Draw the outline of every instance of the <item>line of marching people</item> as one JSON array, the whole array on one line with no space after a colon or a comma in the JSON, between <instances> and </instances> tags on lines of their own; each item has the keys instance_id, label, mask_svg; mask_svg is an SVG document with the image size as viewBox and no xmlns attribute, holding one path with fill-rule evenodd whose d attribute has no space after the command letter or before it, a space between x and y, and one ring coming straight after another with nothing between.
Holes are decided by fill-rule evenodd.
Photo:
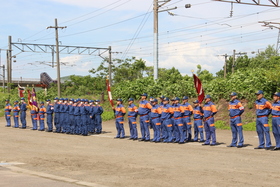
<instances>
[{"instance_id":1,"label":"line of marching people","mask_svg":"<svg viewBox=\"0 0 280 187\"><path fill-rule=\"evenodd\" d=\"M176 97L172 99L164 96L160 96L160 103L156 98L150 97L150 101L147 100L148 95L145 93L141 95L141 99L139 103L139 107L135 106L133 97L128 99L128 117L130 133L130 140L136 140L150 142L178 143L181 144L192 141L197 142L205 142L201 145L208 145L213 146L217 145L216 138L216 132L214 117L218 111L215 105L211 100L211 95L205 95L203 107L198 100L193 102L193 106L187 102L189 97L185 96L182 99L182 103L180 103L180 98ZM264 97L264 92L260 90L255 93L257 99L255 100L256 114L256 129L259 140L259 145L253 149L262 149L275 151L280 150L280 92L275 92L273 95L273 103L268 102ZM233 91L230 95L230 100L228 104L229 117L232 134L232 143L226 147L235 147L240 148L244 147L244 143L243 130L241 116L244 112L244 108L241 103L237 98L237 93ZM117 101L117 106L112 108L115 112L117 134L115 138L125 139L124 122L124 115L126 115L126 110L123 105L123 101L120 97ZM270 126L268 123L268 117L271 113L272 117L272 131L277 145L272 150L270 135ZM140 116L140 128L142 137L138 140L137 124L136 120L137 116ZM191 116L193 116L194 124L194 136L192 140L192 127ZM151 140L149 128L152 128L154 132L154 136ZM204 133L205 132L206 138L204 138Z\"/></svg>"},{"instance_id":2,"label":"line of marching people","mask_svg":"<svg viewBox=\"0 0 280 187\"><path fill-rule=\"evenodd\" d=\"M102 107L99 100L75 99L59 98L54 98L54 103L52 103L50 99L46 100L46 107L44 102L41 102L38 107L37 104L27 105L24 98L21 98L21 104L17 101L14 102L13 108L7 99L6 101L5 112L5 116L7 123L6 127L11 127L11 112L13 112L14 126L12 127L17 128L26 129L26 112L29 107L30 111L32 124L31 130L35 130L42 131L58 133L74 134L86 136L90 134L100 134L102 131L102 120L101 116L103 112L103 108ZM19 126L19 116L21 121L22 127ZM47 128L45 128L45 117L47 124ZM39 121L39 127L37 126ZM52 128L55 127L55 130Z\"/></svg>"}]
</instances>

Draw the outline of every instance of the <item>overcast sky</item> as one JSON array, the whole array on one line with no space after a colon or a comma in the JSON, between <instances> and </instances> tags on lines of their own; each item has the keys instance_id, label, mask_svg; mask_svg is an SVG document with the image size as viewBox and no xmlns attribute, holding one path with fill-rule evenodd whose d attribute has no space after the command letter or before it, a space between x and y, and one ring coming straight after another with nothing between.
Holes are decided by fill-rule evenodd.
<instances>
[{"instance_id":1,"label":"overcast sky","mask_svg":"<svg viewBox=\"0 0 280 187\"><path fill-rule=\"evenodd\" d=\"M112 51L122 53L113 53L113 58L129 58L133 56L144 59L149 66L153 65L153 0L10 0L1 2L0 11L1 20L0 33L1 63L6 65L6 52L8 41L8 35L12 36L12 42L17 42L39 44L55 44L55 36L54 29L46 29L46 27L55 25L53 20L57 17L59 26L67 26L67 29L59 30L59 40L62 45L97 47L107 48L112 45ZM234 48L238 52L247 52L250 57L256 55L252 51L264 50L269 45L276 45L279 30L262 27L258 21L265 21L280 22L280 8L233 4L233 16L229 17L231 9L230 3L207 0L172 0L162 9L179 7L173 11L159 13L159 67L167 68L176 67L183 75L190 74L192 69L196 70L198 63L213 74L223 68L224 57L219 55L227 54L231 55ZM13 62L13 78L39 78L41 72L47 72L52 78L56 80L56 69L46 65L53 60L51 53L41 53L21 52L13 47L13 55L16 55L16 62ZM97 67L103 59L96 55L60 54L60 61L66 64L61 66L61 76L74 75L89 75L88 70ZM184 8L185 3L193 6L188 9ZM104 57L108 57L108 53L104 53ZM268 1L261 1L268 4Z\"/></svg>"}]
</instances>

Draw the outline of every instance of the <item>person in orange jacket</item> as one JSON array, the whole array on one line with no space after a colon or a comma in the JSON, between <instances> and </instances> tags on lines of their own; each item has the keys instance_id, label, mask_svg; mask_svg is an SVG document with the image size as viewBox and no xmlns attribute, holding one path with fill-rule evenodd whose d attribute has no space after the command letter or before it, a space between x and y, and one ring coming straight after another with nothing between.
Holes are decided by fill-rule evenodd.
<instances>
[{"instance_id":1,"label":"person in orange jacket","mask_svg":"<svg viewBox=\"0 0 280 187\"><path fill-rule=\"evenodd\" d=\"M11 104L10 104L8 99L6 99L5 103L6 101L5 112L5 118L7 123L6 127L11 127L11 122L10 118L12 109Z\"/></svg>"},{"instance_id":2,"label":"person in orange jacket","mask_svg":"<svg viewBox=\"0 0 280 187\"><path fill-rule=\"evenodd\" d=\"M18 104L18 101L15 101L14 103L13 112L14 124L16 124L12 127L16 128L19 128L19 116L20 108Z\"/></svg>"}]
</instances>

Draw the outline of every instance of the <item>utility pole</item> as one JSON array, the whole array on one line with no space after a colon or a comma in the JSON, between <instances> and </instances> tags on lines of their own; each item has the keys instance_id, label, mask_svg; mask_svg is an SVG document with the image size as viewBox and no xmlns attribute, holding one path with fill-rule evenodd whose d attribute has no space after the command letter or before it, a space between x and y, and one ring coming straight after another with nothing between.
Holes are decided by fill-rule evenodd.
<instances>
[{"instance_id":1,"label":"utility pole","mask_svg":"<svg viewBox=\"0 0 280 187\"><path fill-rule=\"evenodd\" d=\"M158 0L154 0L154 47L153 45L154 51L154 80L157 80L158 78L158 8L159 10Z\"/></svg>"},{"instance_id":2,"label":"utility pole","mask_svg":"<svg viewBox=\"0 0 280 187\"><path fill-rule=\"evenodd\" d=\"M159 55L158 50L159 49L158 46L158 13L161 12L177 9L177 7L162 10L158 10L167 3L171 1L172 0L165 0L161 1L157 0L154 0L153 3L154 21L154 36L153 49L153 53L154 59L153 57L154 65L154 80L157 80L158 78L158 59ZM185 7L186 8L190 8L191 6L190 4L186 4ZM159 4L159 2L162 2L162 4Z\"/></svg>"},{"instance_id":3,"label":"utility pole","mask_svg":"<svg viewBox=\"0 0 280 187\"><path fill-rule=\"evenodd\" d=\"M57 68L57 81L58 95L59 99L61 95L60 85L61 81L60 80L60 69L59 54L59 45L58 34L58 30L59 28L61 29L68 28L65 26L63 27L58 27L57 20L57 18L55 18L55 26L51 26L47 27L47 29L51 28L55 28L56 36L56 52Z\"/></svg>"},{"instance_id":4,"label":"utility pole","mask_svg":"<svg viewBox=\"0 0 280 187\"><path fill-rule=\"evenodd\" d=\"M109 55L109 84L112 85L112 55L111 46L108 47Z\"/></svg>"},{"instance_id":5,"label":"utility pole","mask_svg":"<svg viewBox=\"0 0 280 187\"><path fill-rule=\"evenodd\" d=\"M232 74L234 74L234 72L235 60L236 50L233 50L233 57L232 70Z\"/></svg>"},{"instance_id":6,"label":"utility pole","mask_svg":"<svg viewBox=\"0 0 280 187\"><path fill-rule=\"evenodd\" d=\"M247 55L247 52L242 52L236 53L236 50L233 50L233 57L232 70L232 74L234 74L234 69L236 62L235 63L236 59L236 55L241 55L239 56L246 55Z\"/></svg>"},{"instance_id":7,"label":"utility pole","mask_svg":"<svg viewBox=\"0 0 280 187\"><path fill-rule=\"evenodd\" d=\"M12 73L12 66L11 68L12 64L12 44L11 46L12 41L11 43L12 39L11 36L8 36L8 43L7 58L7 83L8 93L10 93L11 87L12 77L11 79L12 75L11 75Z\"/></svg>"},{"instance_id":8,"label":"utility pole","mask_svg":"<svg viewBox=\"0 0 280 187\"><path fill-rule=\"evenodd\" d=\"M5 93L5 65L2 65L3 71L3 76L2 74L3 78L3 93Z\"/></svg>"},{"instance_id":9,"label":"utility pole","mask_svg":"<svg viewBox=\"0 0 280 187\"><path fill-rule=\"evenodd\" d=\"M224 78L226 78L226 67L227 59L228 55L226 54L223 56L225 57L224 70Z\"/></svg>"}]
</instances>

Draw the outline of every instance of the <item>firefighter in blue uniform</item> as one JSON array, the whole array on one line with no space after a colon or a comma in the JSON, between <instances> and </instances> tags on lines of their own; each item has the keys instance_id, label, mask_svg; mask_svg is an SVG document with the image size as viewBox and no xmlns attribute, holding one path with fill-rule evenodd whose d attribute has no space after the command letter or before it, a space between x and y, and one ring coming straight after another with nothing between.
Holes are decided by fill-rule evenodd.
<instances>
[{"instance_id":1,"label":"firefighter in blue uniform","mask_svg":"<svg viewBox=\"0 0 280 187\"><path fill-rule=\"evenodd\" d=\"M65 133L69 134L70 125L69 122L70 118L69 117L69 105L68 107L69 103L67 102L69 102L68 98L65 98L64 101L64 105L65 103L64 108L64 112L65 110L64 117L64 123L63 127L62 132Z\"/></svg>"},{"instance_id":2,"label":"firefighter in blue uniform","mask_svg":"<svg viewBox=\"0 0 280 187\"><path fill-rule=\"evenodd\" d=\"M161 123L161 119L160 119L162 111L159 105L158 106L158 101L157 99L153 99L152 102L152 108L150 113L151 121L152 125L153 123L154 133L154 140L153 138L152 142L156 142L156 143L160 142L160 133Z\"/></svg>"},{"instance_id":3,"label":"firefighter in blue uniform","mask_svg":"<svg viewBox=\"0 0 280 187\"><path fill-rule=\"evenodd\" d=\"M60 113L60 117L59 122L60 126L59 131L61 133L65 133L65 118L66 114L65 116L66 110L65 100L64 98L60 98L60 111L59 109Z\"/></svg>"},{"instance_id":4,"label":"firefighter in blue uniform","mask_svg":"<svg viewBox=\"0 0 280 187\"><path fill-rule=\"evenodd\" d=\"M176 143L176 137L180 137L178 135L179 133L177 124L175 127L175 123L174 116L173 114L171 118L170 118L172 125L172 141L175 141ZM171 98L173 99L170 99L171 103L172 104L170 104L173 109L174 112L175 98Z\"/></svg>"},{"instance_id":5,"label":"firefighter in blue uniform","mask_svg":"<svg viewBox=\"0 0 280 187\"><path fill-rule=\"evenodd\" d=\"M21 129L26 129L26 115L27 105L24 98L21 98L20 111L20 117L21 125L22 123Z\"/></svg>"},{"instance_id":6,"label":"firefighter in blue uniform","mask_svg":"<svg viewBox=\"0 0 280 187\"><path fill-rule=\"evenodd\" d=\"M96 104L95 102L96 106L95 120L96 128L96 133L99 134L102 132L102 118L101 116L103 112L103 109L101 105L100 104L100 100L96 100Z\"/></svg>"},{"instance_id":7,"label":"firefighter in blue uniform","mask_svg":"<svg viewBox=\"0 0 280 187\"><path fill-rule=\"evenodd\" d=\"M75 110L74 108L75 122L75 134L80 135L81 133L81 128L82 124L81 115L80 109L82 105L81 102L82 101L78 98L76 101L76 105L74 106Z\"/></svg>"},{"instance_id":8,"label":"firefighter in blue uniform","mask_svg":"<svg viewBox=\"0 0 280 187\"><path fill-rule=\"evenodd\" d=\"M46 130L45 129L45 125L44 123L45 117L46 109L44 105L44 102L41 102L40 105L39 114L39 118L40 128L37 130L42 131Z\"/></svg>"},{"instance_id":9,"label":"firefighter in blue uniform","mask_svg":"<svg viewBox=\"0 0 280 187\"><path fill-rule=\"evenodd\" d=\"M73 107L74 103L73 104L74 100L74 99L71 98L69 101L69 105L68 106L69 110L68 115L69 113L69 122L68 127L66 131L67 134L74 134L74 130L75 126L74 119L75 118L74 115L74 105Z\"/></svg>"},{"instance_id":10,"label":"firefighter in blue uniform","mask_svg":"<svg viewBox=\"0 0 280 187\"><path fill-rule=\"evenodd\" d=\"M90 131L90 124L91 120L90 122L91 118L90 119L91 111L91 107L89 103L89 100L87 99L85 99L85 106L87 113L87 126L86 129L88 134Z\"/></svg>"},{"instance_id":11,"label":"firefighter in blue uniform","mask_svg":"<svg viewBox=\"0 0 280 187\"><path fill-rule=\"evenodd\" d=\"M90 118L89 127L89 131L91 134L95 133L94 128L95 130L95 118L96 108L94 104L95 101L94 100L90 100L89 102L90 110Z\"/></svg>"},{"instance_id":12,"label":"firefighter in blue uniform","mask_svg":"<svg viewBox=\"0 0 280 187\"><path fill-rule=\"evenodd\" d=\"M81 133L83 136L87 136L88 135L87 131L86 127L87 129L87 121L88 123L87 116L87 111L85 105L85 99L81 99L80 111L81 115L81 121L82 119L81 126Z\"/></svg>"},{"instance_id":13,"label":"firefighter in blue uniform","mask_svg":"<svg viewBox=\"0 0 280 187\"><path fill-rule=\"evenodd\" d=\"M182 118L182 119L184 126L185 133L184 134L186 142L190 142L192 139L192 134L191 129L192 125L191 120L191 116L193 112L193 110L192 106L188 103L188 98L189 100L188 96L184 96L182 99L183 101L181 105L182 105L184 112Z\"/></svg>"},{"instance_id":14,"label":"firefighter in blue uniform","mask_svg":"<svg viewBox=\"0 0 280 187\"><path fill-rule=\"evenodd\" d=\"M13 127L15 128L19 128L19 116L20 108L18 104L18 101L15 101L14 104L13 111L14 125Z\"/></svg>"},{"instance_id":15,"label":"firefighter in blue uniform","mask_svg":"<svg viewBox=\"0 0 280 187\"><path fill-rule=\"evenodd\" d=\"M149 125L150 125L149 121L149 117L150 109L152 108L151 104L145 99L149 96L145 93L144 92L141 96L141 101L139 103L138 113L140 116L140 125L141 133L142 137L140 141L150 141L150 136Z\"/></svg>"},{"instance_id":16,"label":"firefighter in blue uniform","mask_svg":"<svg viewBox=\"0 0 280 187\"><path fill-rule=\"evenodd\" d=\"M231 98L228 107L230 119L230 123L232 134L232 141L230 145L226 147L235 147L239 148L243 147L244 140L243 135L243 129L241 120L241 116L244 111L244 108L239 100L237 100L237 94L236 92L232 92L230 95ZM238 140L238 136L239 138L239 143Z\"/></svg>"},{"instance_id":17,"label":"firefighter in blue uniform","mask_svg":"<svg viewBox=\"0 0 280 187\"><path fill-rule=\"evenodd\" d=\"M130 133L130 138L128 139L132 140L136 140L138 139L137 124L136 120L138 112L138 108L136 107L134 103L134 99L133 98L129 98L128 101L129 106L128 107L128 117Z\"/></svg>"},{"instance_id":18,"label":"firefighter in blue uniform","mask_svg":"<svg viewBox=\"0 0 280 187\"><path fill-rule=\"evenodd\" d=\"M268 122L268 117L271 112L272 105L264 98L264 92L261 90L260 90L255 93L257 98L256 102L255 100L256 112L256 117L257 115L256 122L256 128L259 140L259 146L257 147L254 148L256 149L263 149L270 150L271 148L271 142L269 130L270 130ZM266 142L265 140L266 138Z\"/></svg>"},{"instance_id":19,"label":"firefighter in blue uniform","mask_svg":"<svg viewBox=\"0 0 280 187\"><path fill-rule=\"evenodd\" d=\"M198 133L200 136L200 142L205 142L204 138L203 125L202 121L204 114L203 114L204 112L198 100L196 100L192 103L194 103L193 113L194 123L194 139L193 139L196 143L198 140Z\"/></svg>"},{"instance_id":20,"label":"firefighter in blue uniform","mask_svg":"<svg viewBox=\"0 0 280 187\"><path fill-rule=\"evenodd\" d=\"M53 117L54 109L54 105L52 104L50 99L47 99L46 101L47 107L46 111L47 117L47 122L48 130L45 132L52 132L53 130Z\"/></svg>"},{"instance_id":21,"label":"firefighter in blue uniform","mask_svg":"<svg viewBox=\"0 0 280 187\"><path fill-rule=\"evenodd\" d=\"M31 105L31 107L30 111L32 122L32 126L33 126L31 130L37 130L38 126L38 122L37 124L38 118L38 107L34 105Z\"/></svg>"},{"instance_id":22,"label":"firefighter in blue uniform","mask_svg":"<svg viewBox=\"0 0 280 187\"><path fill-rule=\"evenodd\" d=\"M273 98L274 102L272 104L272 113L271 111L272 117L272 129L273 133L276 143L276 145L274 149L272 150L275 151L280 150L280 92L276 92L275 94L274 92Z\"/></svg>"},{"instance_id":23,"label":"firefighter in blue uniform","mask_svg":"<svg viewBox=\"0 0 280 187\"><path fill-rule=\"evenodd\" d=\"M167 132L167 137L162 141L165 143L171 143L173 138L172 135L172 124L171 119L173 115L174 112L172 107L169 104L169 98L167 97L165 97L163 101L163 105L161 109L162 109L161 118L161 119L163 123L163 125L165 125Z\"/></svg>"},{"instance_id":24,"label":"firefighter in blue uniform","mask_svg":"<svg viewBox=\"0 0 280 187\"><path fill-rule=\"evenodd\" d=\"M178 132L177 131L175 139L176 138L174 142L175 143L183 144L185 140L185 135L184 127L182 119L182 117L185 111L184 110L183 106L180 104L179 103L180 99L177 97L174 98L175 102L173 106L174 114L173 113L174 121L174 125Z\"/></svg>"},{"instance_id":25,"label":"firefighter in blue uniform","mask_svg":"<svg viewBox=\"0 0 280 187\"><path fill-rule=\"evenodd\" d=\"M11 121L10 117L11 119L11 114L12 108L10 104L8 99L4 102L6 102L5 111L5 118L7 123L6 127L11 127Z\"/></svg>"},{"instance_id":26,"label":"firefighter in blue uniform","mask_svg":"<svg viewBox=\"0 0 280 187\"><path fill-rule=\"evenodd\" d=\"M116 107L112 107L112 108L115 112L116 124L117 134L115 138L119 138L121 139L125 138L125 132L123 124L124 126L124 116L126 113L126 111L123 105L122 104L123 100L119 98L118 100L117 98L117 105Z\"/></svg>"},{"instance_id":27,"label":"firefighter in blue uniform","mask_svg":"<svg viewBox=\"0 0 280 187\"><path fill-rule=\"evenodd\" d=\"M204 144L201 145L208 145L215 146L216 144L216 136L214 120L214 116L217 112L216 106L214 104L211 100L211 96L210 95L206 95L205 99L205 103L203 108L204 114L204 127L206 135L206 140ZM212 138L212 142L211 144L211 140Z\"/></svg>"},{"instance_id":28,"label":"firefighter in blue uniform","mask_svg":"<svg viewBox=\"0 0 280 187\"><path fill-rule=\"evenodd\" d=\"M161 140L166 139L167 135L167 131L165 125L164 127L163 122L161 119L161 125L160 129L161 133L160 131L160 138L163 139ZM161 109L163 105L163 101L165 97L166 96L162 95L158 98L160 99L160 104L159 102L160 107Z\"/></svg>"},{"instance_id":29,"label":"firefighter in blue uniform","mask_svg":"<svg viewBox=\"0 0 280 187\"><path fill-rule=\"evenodd\" d=\"M60 118L60 104L57 97L55 98L54 99L54 114L55 112L54 117L54 126L56 127L56 131L53 132L58 133L60 132L59 128L60 130L60 123L59 125L60 120L59 122Z\"/></svg>"}]
</instances>

